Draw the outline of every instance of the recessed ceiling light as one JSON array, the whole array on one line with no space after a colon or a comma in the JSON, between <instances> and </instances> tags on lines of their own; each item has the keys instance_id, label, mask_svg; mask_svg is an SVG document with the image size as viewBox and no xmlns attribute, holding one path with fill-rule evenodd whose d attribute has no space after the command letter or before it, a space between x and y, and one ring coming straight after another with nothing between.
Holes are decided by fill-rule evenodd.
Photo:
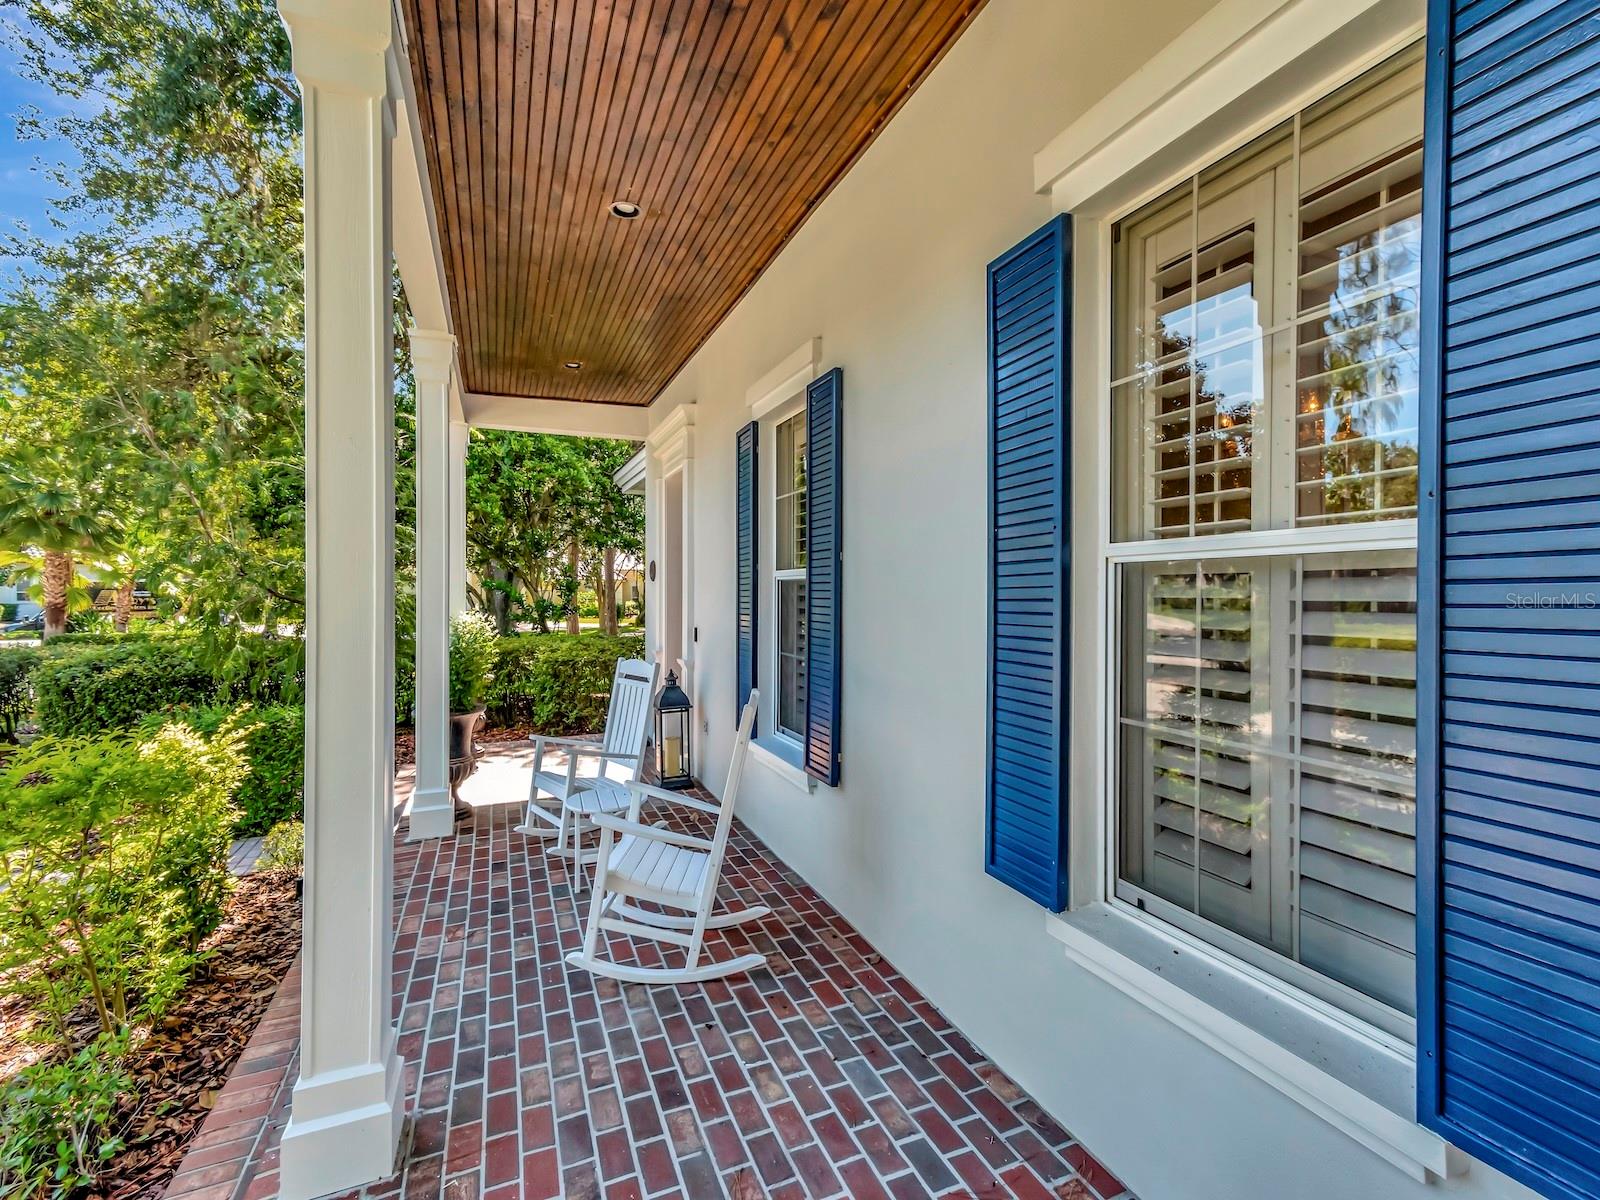
<instances>
[{"instance_id":1,"label":"recessed ceiling light","mask_svg":"<svg viewBox=\"0 0 1600 1200\"><path fill-rule=\"evenodd\" d=\"M641 206L634 201L620 199L612 202L609 208L610 214L620 219L629 220L636 218L641 214Z\"/></svg>"},{"instance_id":2,"label":"recessed ceiling light","mask_svg":"<svg viewBox=\"0 0 1600 1200\"><path fill-rule=\"evenodd\" d=\"M564 363L566 369L575 371L581 369L583 365L582 361L578 360L569 360Z\"/></svg>"}]
</instances>

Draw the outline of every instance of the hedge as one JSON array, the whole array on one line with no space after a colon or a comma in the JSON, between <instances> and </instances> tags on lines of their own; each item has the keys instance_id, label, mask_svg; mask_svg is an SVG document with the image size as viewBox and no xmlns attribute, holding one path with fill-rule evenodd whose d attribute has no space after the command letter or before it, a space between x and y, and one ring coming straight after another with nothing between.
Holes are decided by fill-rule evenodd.
<instances>
[{"instance_id":1,"label":"hedge","mask_svg":"<svg viewBox=\"0 0 1600 1200\"><path fill-rule=\"evenodd\" d=\"M14 741L17 725L33 710L33 698L31 676L42 656L33 648L17 647L0 650L0 741Z\"/></svg>"},{"instance_id":2,"label":"hedge","mask_svg":"<svg viewBox=\"0 0 1600 1200\"><path fill-rule=\"evenodd\" d=\"M184 707L210 704L219 689L211 670L201 663L193 645L185 639L165 639L157 641L120 642L113 645L83 645L47 651L32 677L37 721L45 733L69 736L133 727L153 715Z\"/></svg>"},{"instance_id":3,"label":"hedge","mask_svg":"<svg viewBox=\"0 0 1600 1200\"><path fill-rule=\"evenodd\" d=\"M262 835L281 822L303 819L304 754L304 708L286 705L259 707L218 705L175 712L168 719L178 721L211 738L226 727L244 730L243 749L249 769L234 799L240 814L233 832L240 837ZM149 725L159 725L160 719L154 719Z\"/></svg>"},{"instance_id":4,"label":"hedge","mask_svg":"<svg viewBox=\"0 0 1600 1200\"><path fill-rule=\"evenodd\" d=\"M498 639L494 677L485 700L490 719L497 724L526 726L553 734L581 734L597 732L603 727L609 692L618 659L643 657L642 635L610 637L596 633L577 635L555 633L514 635Z\"/></svg>"},{"instance_id":5,"label":"hedge","mask_svg":"<svg viewBox=\"0 0 1600 1200\"><path fill-rule=\"evenodd\" d=\"M53 649L74 646L99 646L149 642L158 635L152 630L139 630L120 633L113 631L94 630L81 632L65 632L56 635L49 640L49 646ZM161 635L169 637L180 636L171 632Z\"/></svg>"}]
</instances>

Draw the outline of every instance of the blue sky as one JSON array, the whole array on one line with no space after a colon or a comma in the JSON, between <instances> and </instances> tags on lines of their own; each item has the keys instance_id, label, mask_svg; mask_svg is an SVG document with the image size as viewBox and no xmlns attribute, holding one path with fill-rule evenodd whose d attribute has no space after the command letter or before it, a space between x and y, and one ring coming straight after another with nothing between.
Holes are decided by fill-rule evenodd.
<instances>
[{"instance_id":1,"label":"blue sky","mask_svg":"<svg viewBox=\"0 0 1600 1200\"><path fill-rule=\"evenodd\" d=\"M16 117L32 107L47 115L69 111L71 102L20 76L17 59L0 33L0 232L11 235L21 223L34 233L46 236L61 236L49 220L48 198L60 192L45 176L44 166L73 159L70 148L57 141L20 140ZM0 289L14 280L15 268L8 262L0 259ZM16 21L15 14L7 14L7 24Z\"/></svg>"}]
</instances>

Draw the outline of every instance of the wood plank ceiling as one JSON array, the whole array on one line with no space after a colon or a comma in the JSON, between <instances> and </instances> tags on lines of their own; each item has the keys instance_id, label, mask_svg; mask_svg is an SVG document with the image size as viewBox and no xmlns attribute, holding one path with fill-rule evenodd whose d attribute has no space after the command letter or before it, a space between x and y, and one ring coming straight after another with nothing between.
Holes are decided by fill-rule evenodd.
<instances>
[{"instance_id":1,"label":"wood plank ceiling","mask_svg":"<svg viewBox=\"0 0 1600 1200\"><path fill-rule=\"evenodd\" d=\"M984 0L404 0L409 46L466 389L471 392L642 405L652 401L723 318L964 28ZM632 221L608 215L612 201L633 200L643 211Z\"/></svg>"}]
</instances>

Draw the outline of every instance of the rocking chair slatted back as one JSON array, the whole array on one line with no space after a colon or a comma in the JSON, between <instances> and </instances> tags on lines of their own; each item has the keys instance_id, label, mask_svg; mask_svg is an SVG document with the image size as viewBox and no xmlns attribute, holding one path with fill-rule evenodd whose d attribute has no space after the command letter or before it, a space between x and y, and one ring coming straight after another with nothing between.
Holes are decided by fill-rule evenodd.
<instances>
[{"instance_id":1,"label":"rocking chair slatted back","mask_svg":"<svg viewBox=\"0 0 1600 1200\"><path fill-rule=\"evenodd\" d=\"M613 681L602 743L603 752L611 755L630 756L642 767L642 757L649 732L653 691L657 668L642 659L618 660Z\"/></svg>"},{"instance_id":2,"label":"rocking chair slatted back","mask_svg":"<svg viewBox=\"0 0 1600 1200\"><path fill-rule=\"evenodd\" d=\"M759 690L752 689L741 714L726 782L721 794L720 809L705 874L708 883L701 907L706 913L710 910L731 830L737 796L747 756L760 697Z\"/></svg>"}]
</instances>

